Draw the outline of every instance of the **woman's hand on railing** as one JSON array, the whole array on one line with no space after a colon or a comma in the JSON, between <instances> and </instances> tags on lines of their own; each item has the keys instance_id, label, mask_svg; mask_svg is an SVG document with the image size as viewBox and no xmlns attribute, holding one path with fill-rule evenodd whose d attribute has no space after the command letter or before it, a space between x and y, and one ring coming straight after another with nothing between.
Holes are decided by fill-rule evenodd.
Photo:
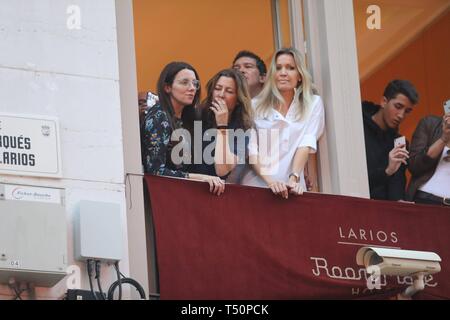
<instances>
[{"instance_id":1,"label":"woman's hand on railing","mask_svg":"<svg viewBox=\"0 0 450 320\"><path fill-rule=\"evenodd\" d=\"M284 198L284 199L288 199L288 195L289 191L287 185L283 182L275 181L273 181L268 183L268 186L274 194L278 195Z\"/></svg>"},{"instance_id":2,"label":"woman's hand on railing","mask_svg":"<svg viewBox=\"0 0 450 320\"><path fill-rule=\"evenodd\" d=\"M225 189L225 181L218 177L212 176L205 176L203 181L208 182L208 183L210 187L210 192L214 194L215 195L219 196L224 193Z\"/></svg>"},{"instance_id":3,"label":"woman's hand on railing","mask_svg":"<svg viewBox=\"0 0 450 320\"><path fill-rule=\"evenodd\" d=\"M288 190L289 188L289 193L296 195L301 195L306 191L301 184L296 182L291 181L287 184Z\"/></svg>"}]
</instances>

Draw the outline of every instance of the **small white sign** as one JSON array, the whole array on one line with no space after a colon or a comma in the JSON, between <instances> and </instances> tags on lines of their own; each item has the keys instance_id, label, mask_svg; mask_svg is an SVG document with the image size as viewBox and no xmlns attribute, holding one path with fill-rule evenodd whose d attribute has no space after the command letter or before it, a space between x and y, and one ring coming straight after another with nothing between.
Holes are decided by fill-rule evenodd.
<instances>
[{"instance_id":1,"label":"small white sign","mask_svg":"<svg viewBox=\"0 0 450 320\"><path fill-rule=\"evenodd\" d=\"M5 200L26 201L41 202L61 204L61 191L58 189L44 188L24 186L12 185L4 185L4 192Z\"/></svg>"},{"instance_id":2,"label":"small white sign","mask_svg":"<svg viewBox=\"0 0 450 320\"><path fill-rule=\"evenodd\" d=\"M59 127L57 119L48 117L12 115L2 113L0 116L0 173L8 174L47 177L62 177L60 151Z\"/></svg>"}]
</instances>

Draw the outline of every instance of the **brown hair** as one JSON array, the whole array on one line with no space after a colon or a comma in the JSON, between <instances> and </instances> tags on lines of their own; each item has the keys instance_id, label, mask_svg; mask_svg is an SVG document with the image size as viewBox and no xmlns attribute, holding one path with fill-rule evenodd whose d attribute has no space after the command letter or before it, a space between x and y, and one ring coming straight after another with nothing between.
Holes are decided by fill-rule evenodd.
<instances>
[{"instance_id":1,"label":"brown hair","mask_svg":"<svg viewBox=\"0 0 450 320\"><path fill-rule=\"evenodd\" d=\"M251 104L251 99L246 80L239 71L232 69L225 69L220 71L208 81L206 86L207 92L207 97L203 101L200 107L201 117L203 121L204 130L217 127L214 112L209 109L212 104L214 88L221 77L226 77L231 78L235 81L237 92L237 99L236 106L230 116L229 121L233 121L237 124L236 129L242 129L247 130L253 126L253 112Z\"/></svg>"},{"instance_id":2,"label":"brown hair","mask_svg":"<svg viewBox=\"0 0 450 320\"><path fill-rule=\"evenodd\" d=\"M175 116L173 107L171 101L170 96L164 89L166 85L172 85L177 74L182 70L187 69L193 71L195 75L197 80L200 80L197 72L190 64L183 62L171 62L165 66L160 75L157 85L159 101L160 106L167 114L172 130L174 130L174 120ZM195 117L195 107L200 99L201 92L200 88L196 91L194 99L192 104L184 107L182 114L182 121L185 126L190 126L193 121Z\"/></svg>"}]
</instances>

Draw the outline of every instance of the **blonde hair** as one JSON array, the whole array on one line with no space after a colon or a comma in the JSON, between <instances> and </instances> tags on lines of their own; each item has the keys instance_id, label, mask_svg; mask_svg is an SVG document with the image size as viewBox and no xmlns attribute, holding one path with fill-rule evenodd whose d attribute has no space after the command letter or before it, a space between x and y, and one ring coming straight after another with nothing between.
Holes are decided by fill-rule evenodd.
<instances>
[{"instance_id":1,"label":"blonde hair","mask_svg":"<svg viewBox=\"0 0 450 320\"><path fill-rule=\"evenodd\" d=\"M295 90L293 101L298 101L298 107L295 111L295 120L302 120L305 115L309 113L310 107L313 101L313 95L317 93L313 83L312 78L306 67L304 60L298 50L294 48L282 48L274 54L266 79L266 82L262 90L256 99L257 101L255 110L258 117L268 117L272 109L286 102L277 87L275 79L276 69L276 64L278 57L284 54L287 54L292 56L295 62L297 70L301 77L301 82Z\"/></svg>"}]
</instances>

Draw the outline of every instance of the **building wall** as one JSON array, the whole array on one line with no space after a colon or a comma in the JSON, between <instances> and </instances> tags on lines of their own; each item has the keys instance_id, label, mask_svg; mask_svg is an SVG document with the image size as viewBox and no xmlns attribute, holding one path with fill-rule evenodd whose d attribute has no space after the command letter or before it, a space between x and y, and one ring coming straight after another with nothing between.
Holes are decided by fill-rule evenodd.
<instances>
[{"instance_id":1,"label":"building wall","mask_svg":"<svg viewBox=\"0 0 450 320\"><path fill-rule=\"evenodd\" d=\"M92 200L118 203L122 209L124 239L125 257L120 267L126 275L133 252L126 230L127 211L132 205L127 203L124 175L130 172L126 163L126 146L130 141L124 138L129 129L123 120L124 114L133 113L128 125L137 131L137 108L131 96L135 94L130 86L128 104L123 103L124 96L118 53L122 47L117 43L116 4L127 0L0 0L0 112L56 116L60 121L63 179L32 178L15 176L0 176L0 183L21 184L65 188L68 240L69 265L73 263L73 216L79 200ZM219 6L217 2L201 8L200 16L205 18L202 25L196 18L173 22L157 6L167 2L134 0L135 28L140 22L145 24L136 30L136 44L139 90L150 90L164 64L180 56L196 65L201 65L200 73L204 84L216 70L229 66L235 53L242 49L254 50L268 62L273 52L273 39L269 0L228 1ZM341 72L330 67L321 69L316 66L316 72L323 75L324 98L329 102L327 106L352 106L338 114L355 122L349 115L357 99L352 94L336 95L355 87L350 85L342 90L333 84L354 84L353 81L333 81ZM338 176L355 167L351 161L342 161L329 161L340 165L329 170L336 173L339 186L331 190L337 193L357 195L365 192L358 179L346 180ZM333 28L327 27L322 18L312 22L311 30L321 29L315 42L327 42L321 47L334 48L333 43L328 43L328 39L336 39L339 32L349 33L347 26L335 34ZM345 10L336 11L337 4L322 1L318 9L318 16L329 13L328 17L334 27L342 17L348 18L350 6L345 6ZM183 34L180 30L186 31L184 50L162 44L153 35ZM81 30L67 30L67 7L74 4L81 8ZM38 298L58 298L66 291L65 280L52 289L37 288ZM195 8L192 2L173 0L165 10L171 13L170 5L176 3L190 19ZM331 126L328 130L330 136L342 137L345 132L362 132L359 127L355 130ZM115 279L115 274L109 270L103 270L104 288ZM350 55L336 54L332 66L341 66L341 59ZM217 34L207 27L227 22ZM87 275L82 271L82 288L88 288ZM0 289L0 296L10 295L10 290L3 285ZM138 2L146 3L146 15L138 6ZM351 54L351 61L342 64L356 66L356 61ZM329 121L342 122L329 115ZM169 37L167 44L178 43ZM327 59L324 53L318 64ZM148 75L154 77L154 81L147 80ZM334 144L331 153L337 154ZM343 98L351 96L351 103ZM207 38L201 35L205 32L209 32ZM168 27L155 29L155 25ZM83 271L85 265L77 263ZM353 38L347 37L350 41L353 48ZM256 21L264 21L260 26ZM350 146L355 149L353 140Z\"/></svg>"},{"instance_id":2,"label":"building wall","mask_svg":"<svg viewBox=\"0 0 450 320\"><path fill-rule=\"evenodd\" d=\"M17 184L63 188L65 192L68 241L68 265L77 264L81 269L82 288L89 288L84 264L73 260L73 221L75 209L80 200L91 200L117 203L121 208L123 227L123 239L125 256L121 263L122 272L128 274L128 255L126 217L126 204L121 116L115 0L0 0L0 112L58 117L60 125L61 149L63 175L61 179L36 178L7 175L0 175L0 183ZM52 289L37 288L37 298L59 299L66 290L66 280L62 281ZM66 12L69 5L77 5L81 10L81 30L70 30L66 24L71 15ZM105 266L102 275L104 289L108 287L116 277L112 267ZM12 294L7 286L0 286L0 295L4 297Z\"/></svg>"},{"instance_id":3,"label":"building wall","mask_svg":"<svg viewBox=\"0 0 450 320\"><path fill-rule=\"evenodd\" d=\"M376 101L378 104L381 99L385 86L391 79L408 79L415 85L420 95L420 101L417 107L408 117L401 126L401 131L410 140L418 122L423 117L430 114L439 115L443 115L443 102L450 99L450 41L450 10L427 29L423 33L396 56L365 81L361 85L361 93L364 100Z\"/></svg>"},{"instance_id":4,"label":"building wall","mask_svg":"<svg viewBox=\"0 0 450 320\"><path fill-rule=\"evenodd\" d=\"M187 61L197 69L203 86L219 70L230 67L233 59L237 52L244 49L253 51L269 64L274 48L271 8L271 0L235 0L219 1L197 0L173 0L169 1L147 0L133 0L135 28L136 52L139 91L155 90L157 80L162 69L166 64L172 61Z\"/></svg>"}]
</instances>

